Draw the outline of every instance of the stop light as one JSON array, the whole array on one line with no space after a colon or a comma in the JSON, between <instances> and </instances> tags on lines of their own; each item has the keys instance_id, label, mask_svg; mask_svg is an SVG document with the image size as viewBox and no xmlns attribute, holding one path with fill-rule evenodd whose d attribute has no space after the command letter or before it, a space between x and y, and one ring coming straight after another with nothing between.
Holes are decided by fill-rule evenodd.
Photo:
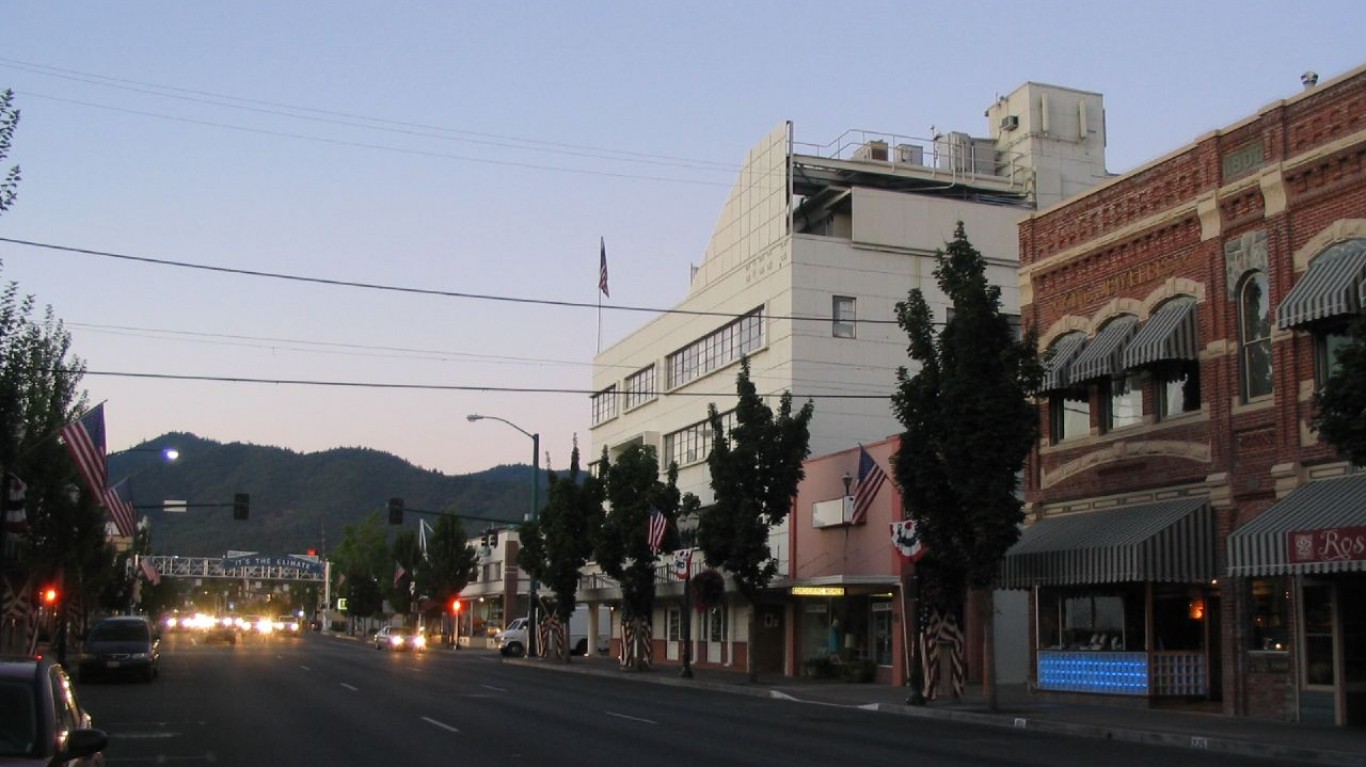
<instances>
[{"instance_id":1,"label":"stop light","mask_svg":"<svg viewBox=\"0 0 1366 767\"><path fill-rule=\"evenodd\" d=\"M454 614L459 614L462 608L461 601L457 598L453 598L451 604L451 612Z\"/></svg>"},{"instance_id":2,"label":"stop light","mask_svg":"<svg viewBox=\"0 0 1366 767\"><path fill-rule=\"evenodd\" d=\"M249 494L245 493L238 493L234 495L233 508L233 515L235 520L247 520L249 516Z\"/></svg>"},{"instance_id":3,"label":"stop light","mask_svg":"<svg viewBox=\"0 0 1366 767\"><path fill-rule=\"evenodd\" d=\"M56 605L59 599L60 593L54 585L49 585L42 588L39 593L39 599L43 607L52 607Z\"/></svg>"},{"instance_id":4,"label":"stop light","mask_svg":"<svg viewBox=\"0 0 1366 767\"><path fill-rule=\"evenodd\" d=\"M481 546L487 549L490 545L490 534L488 529L485 529L482 534L481 541Z\"/></svg>"},{"instance_id":5,"label":"stop light","mask_svg":"<svg viewBox=\"0 0 1366 767\"><path fill-rule=\"evenodd\" d=\"M390 498L388 502L388 516L390 525L403 525L404 500L401 498Z\"/></svg>"}]
</instances>

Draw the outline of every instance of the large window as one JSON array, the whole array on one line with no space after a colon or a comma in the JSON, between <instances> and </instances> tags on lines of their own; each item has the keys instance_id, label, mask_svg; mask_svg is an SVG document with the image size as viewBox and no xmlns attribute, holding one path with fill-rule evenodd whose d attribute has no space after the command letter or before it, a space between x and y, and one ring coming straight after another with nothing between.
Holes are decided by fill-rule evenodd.
<instances>
[{"instance_id":1,"label":"large window","mask_svg":"<svg viewBox=\"0 0 1366 767\"><path fill-rule=\"evenodd\" d=\"M838 338L856 338L856 333L855 323L856 319L856 301L853 297L834 296L832 304L832 336Z\"/></svg>"},{"instance_id":2,"label":"large window","mask_svg":"<svg viewBox=\"0 0 1366 767\"><path fill-rule=\"evenodd\" d=\"M668 356L666 366L669 388L676 388L733 362L761 348L764 342L762 308L751 312Z\"/></svg>"},{"instance_id":3,"label":"large window","mask_svg":"<svg viewBox=\"0 0 1366 767\"><path fill-rule=\"evenodd\" d=\"M1105 413L1106 431L1117 429L1142 423L1142 378L1134 374L1125 374L1108 379L1108 395Z\"/></svg>"},{"instance_id":4,"label":"large window","mask_svg":"<svg viewBox=\"0 0 1366 767\"><path fill-rule=\"evenodd\" d=\"M713 435L710 423L706 420L665 435L663 441L663 465L666 467L676 462L680 467L706 460L709 454ZM722 427L728 434L735 425L734 410L721 415Z\"/></svg>"},{"instance_id":5,"label":"large window","mask_svg":"<svg viewBox=\"0 0 1366 767\"><path fill-rule=\"evenodd\" d=\"M1145 634L1144 587L1140 584L1116 584L1109 586L1066 588L1047 588L1040 590L1037 617L1039 650L1143 651Z\"/></svg>"},{"instance_id":6,"label":"large window","mask_svg":"<svg viewBox=\"0 0 1366 767\"><path fill-rule=\"evenodd\" d=\"M1070 439L1087 436L1090 432L1090 391L1085 387L1074 387L1069 389L1053 392L1050 398L1050 441L1055 444Z\"/></svg>"},{"instance_id":7,"label":"large window","mask_svg":"<svg viewBox=\"0 0 1366 767\"><path fill-rule=\"evenodd\" d=\"M1330 326L1314 333L1315 355L1315 380L1317 389L1322 389L1331 375L1338 370L1339 366L1336 354L1343 348L1350 344L1352 340L1346 325Z\"/></svg>"},{"instance_id":8,"label":"large window","mask_svg":"<svg viewBox=\"0 0 1366 767\"><path fill-rule=\"evenodd\" d=\"M608 387L592 396L591 411L593 425L597 425L615 417L617 413L617 390L615 385Z\"/></svg>"},{"instance_id":9,"label":"large window","mask_svg":"<svg viewBox=\"0 0 1366 767\"><path fill-rule=\"evenodd\" d=\"M1199 410L1201 406L1200 369L1198 361L1188 360L1172 360L1153 367L1153 375L1158 402L1156 409L1158 420L1168 419Z\"/></svg>"},{"instance_id":10,"label":"large window","mask_svg":"<svg viewBox=\"0 0 1366 767\"><path fill-rule=\"evenodd\" d=\"M1289 595L1286 580L1278 578L1265 579L1252 579L1249 584L1251 628L1247 635L1251 645L1249 649L1265 651L1287 651L1289 647Z\"/></svg>"},{"instance_id":11,"label":"large window","mask_svg":"<svg viewBox=\"0 0 1366 767\"><path fill-rule=\"evenodd\" d=\"M1240 341L1241 371L1244 401L1268 395L1273 392L1271 329L1269 300L1266 276L1261 272L1252 272L1244 280L1239 293Z\"/></svg>"},{"instance_id":12,"label":"large window","mask_svg":"<svg viewBox=\"0 0 1366 767\"><path fill-rule=\"evenodd\" d=\"M624 409L629 410L655 398L655 366L652 364L627 377L624 382Z\"/></svg>"}]
</instances>

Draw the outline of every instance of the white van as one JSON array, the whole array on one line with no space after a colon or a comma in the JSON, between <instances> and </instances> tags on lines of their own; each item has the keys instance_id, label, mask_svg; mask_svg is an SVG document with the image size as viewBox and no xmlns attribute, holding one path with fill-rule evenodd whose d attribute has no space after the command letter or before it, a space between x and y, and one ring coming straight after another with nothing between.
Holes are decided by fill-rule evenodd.
<instances>
[{"instance_id":1,"label":"white van","mask_svg":"<svg viewBox=\"0 0 1366 767\"><path fill-rule=\"evenodd\" d=\"M523 617L512 620L506 628L495 635L496 645L503 656L518 657L525 655L527 647L526 627L527 619ZM588 653L589 643L589 606L579 604L570 618L568 636L572 655L584 655ZM598 615L596 651L600 654L606 654L610 649L611 625L611 609L599 606Z\"/></svg>"}]
</instances>

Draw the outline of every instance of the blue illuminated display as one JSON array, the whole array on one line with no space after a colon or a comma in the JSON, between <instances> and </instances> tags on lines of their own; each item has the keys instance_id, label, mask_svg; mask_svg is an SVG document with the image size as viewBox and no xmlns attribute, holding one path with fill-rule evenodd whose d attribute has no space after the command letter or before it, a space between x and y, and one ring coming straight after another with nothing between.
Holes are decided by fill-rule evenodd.
<instances>
[{"instance_id":1,"label":"blue illuminated display","mask_svg":"<svg viewBox=\"0 0 1366 767\"><path fill-rule=\"evenodd\" d=\"M1148 660L1146 653L1105 652L1040 652L1038 663L1038 682L1040 690L1098 693L1117 695L1147 695L1149 687Z\"/></svg>"}]
</instances>

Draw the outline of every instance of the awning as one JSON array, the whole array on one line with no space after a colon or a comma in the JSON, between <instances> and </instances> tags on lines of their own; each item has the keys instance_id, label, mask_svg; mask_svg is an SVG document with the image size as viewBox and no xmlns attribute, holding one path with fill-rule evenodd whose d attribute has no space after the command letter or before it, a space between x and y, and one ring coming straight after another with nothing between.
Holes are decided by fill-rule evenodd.
<instances>
[{"instance_id":1,"label":"awning","mask_svg":"<svg viewBox=\"0 0 1366 767\"><path fill-rule=\"evenodd\" d=\"M1140 328L1123 351L1123 368L1128 369L1166 360L1198 360L1199 348L1199 337L1196 319L1196 303L1193 298L1181 297L1166 303Z\"/></svg>"},{"instance_id":2,"label":"awning","mask_svg":"<svg viewBox=\"0 0 1366 767\"><path fill-rule=\"evenodd\" d=\"M1116 375L1123 370L1121 363L1121 356L1127 341L1131 338L1138 323L1137 317L1126 315L1111 320L1077 357L1071 367L1070 378L1072 382L1077 382Z\"/></svg>"},{"instance_id":3,"label":"awning","mask_svg":"<svg viewBox=\"0 0 1366 767\"><path fill-rule=\"evenodd\" d=\"M1231 534L1228 539L1228 574L1232 576L1262 576L1292 573L1366 572L1366 552L1347 551L1352 529L1366 527L1366 473L1343 478L1314 481L1300 487ZM1333 544L1325 549L1324 542Z\"/></svg>"},{"instance_id":4,"label":"awning","mask_svg":"<svg viewBox=\"0 0 1366 767\"><path fill-rule=\"evenodd\" d=\"M1000 570L999 588L1013 589L1037 586L1074 585L1146 581L1190 583L1212 580L1218 576L1216 529L1213 512L1205 498L1185 498L1177 500L1047 518L1023 529L1020 539L1005 555Z\"/></svg>"},{"instance_id":5,"label":"awning","mask_svg":"<svg viewBox=\"0 0 1366 767\"><path fill-rule=\"evenodd\" d=\"M1362 307L1363 273L1366 268L1366 239L1352 239L1335 244L1316 257L1304 274L1277 308L1277 328L1282 329L1296 327L1321 319L1359 313Z\"/></svg>"},{"instance_id":6,"label":"awning","mask_svg":"<svg viewBox=\"0 0 1366 767\"><path fill-rule=\"evenodd\" d=\"M1052 355L1045 363L1043 381L1039 391L1044 392L1066 389L1070 381L1068 373L1072 363L1085 344L1086 336L1079 332L1065 335L1058 339L1050 348Z\"/></svg>"}]
</instances>

